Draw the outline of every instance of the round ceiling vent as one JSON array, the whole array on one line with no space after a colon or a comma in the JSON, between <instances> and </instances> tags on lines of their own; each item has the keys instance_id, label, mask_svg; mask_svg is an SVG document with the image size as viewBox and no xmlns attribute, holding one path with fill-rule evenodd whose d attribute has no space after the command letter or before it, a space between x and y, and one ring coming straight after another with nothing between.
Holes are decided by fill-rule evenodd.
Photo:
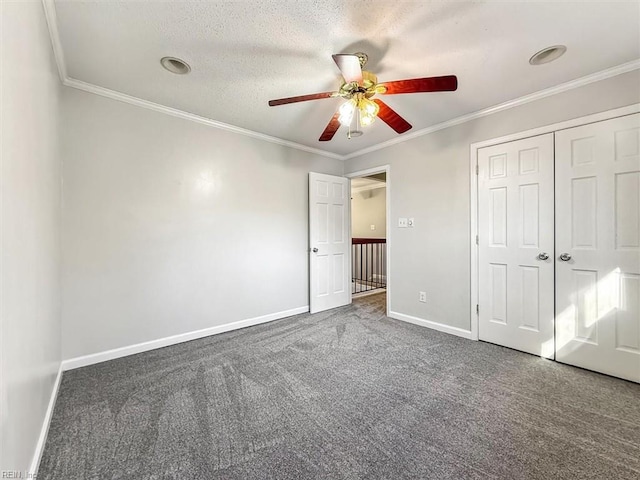
<instances>
[{"instance_id":1,"label":"round ceiling vent","mask_svg":"<svg viewBox=\"0 0 640 480\"><path fill-rule=\"evenodd\" d=\"M548 47L536 53L528 60L531 65L540 65L552 62L562 56L567 50L566 46L562 45L558 45L554 46Z\"/></svg>"},{"instance_id":2,"label":"round ceiling vent","mask_svg":"<svg viewBox=\"0 0 640 480\"><path fill-rule=\"evenodd\" d=\"M165 69L172 73L177 74L187 74L191 71L191 67L184 61L180 59L173 57L163 57L160 62Z\"/></svg>"}]
</instances>

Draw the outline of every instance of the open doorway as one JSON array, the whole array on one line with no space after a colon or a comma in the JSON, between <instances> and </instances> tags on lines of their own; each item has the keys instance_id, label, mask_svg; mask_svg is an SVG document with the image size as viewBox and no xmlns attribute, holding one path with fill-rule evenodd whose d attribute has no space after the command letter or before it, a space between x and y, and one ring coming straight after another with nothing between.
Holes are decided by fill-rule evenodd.
<instances>
[{"instance_id":1,"label":"open doorway","mask_svg":"<svg viewBox=\"0 0 640 480\"><path fill-rule=\"evenodd\" d=\"M388 174L386 166L376 171L357 172L351 176L351 235L352 239L351 252L351 292L354 299L361 296L376 294L386 294L388 287Z\"/></svg>"}]
</instances>

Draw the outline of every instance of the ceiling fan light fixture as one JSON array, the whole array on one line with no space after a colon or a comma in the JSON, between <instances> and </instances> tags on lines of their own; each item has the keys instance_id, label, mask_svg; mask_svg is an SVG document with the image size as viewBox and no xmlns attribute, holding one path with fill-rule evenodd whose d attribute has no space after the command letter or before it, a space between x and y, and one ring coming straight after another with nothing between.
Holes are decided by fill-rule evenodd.
<instances>
[{"instance_id":1,"label":"ceiling fan light fixture","mask_svg":"<svg viewBox=\"0 0 640 480\"><path fill-rule=\"evenodd\" d=\"M342 104L339 109L339 122L345 126L350 126L355 115L361 126L365 127L371 125L375 120L379 112L379 106L371 100L363 96L357 98L353 98Z\"/></svg>"},{"instance_id":2,"label":"ceiling fan light fixture","mask_svg":"<svg viewBox=\"0 0 640 480\"><path fill-rule=\"evenodd\" d=\"M556 45L545 48L536 53L528 60L531 65L540 65L549 63L561 57L566 51L567 47L563 45Z\"/></svg>"},{"instance_id":3,"label":"ceiling fan light fixture","mask_svg":"<svg viewBox=\"0 0 640 480\"><path fill-rule=\"evenodd\" d=\"M376 117L370 114L361 112L360 117L360 124L364 127L370 126L375 120Z\"/></svg>"},{"instance_id":4,"label":"ceiling fan light fixture","mask_svg":"<svg viewBox=\"0 0 640 480\"><path fill-rule=\"evenodd\" d=\"M379 106L373 101L367 98L362 98L359 103L359 108L362 114L365 114L374 117L378 115L379 111Z\"/></svg>"},{"instance_id":5,"label":"ceiling fan light fixture","mask_svg":"<svg viewBox=\"0 0 640 480\"><path fill-rule=\"evenodd\" d=\"M352 99L351 99L341 105L339 109L340 116L339 117L339 121L343 126L348 126L352 123L353 116L356 111L356 102Z\"/></svg>"},{"instance_id":6,"label":"ceiling fan light fixture","mask_svg":"<svg viewBox=\"0 0 640 480\"><path fill-rule=\"evenodd\" d=\"M161 58L160 62L163 67L168 71L172 73L182 75L190 73L191 67L183 60L173 57L166 56L166 57Z\"/></svg>"}]
</instances>

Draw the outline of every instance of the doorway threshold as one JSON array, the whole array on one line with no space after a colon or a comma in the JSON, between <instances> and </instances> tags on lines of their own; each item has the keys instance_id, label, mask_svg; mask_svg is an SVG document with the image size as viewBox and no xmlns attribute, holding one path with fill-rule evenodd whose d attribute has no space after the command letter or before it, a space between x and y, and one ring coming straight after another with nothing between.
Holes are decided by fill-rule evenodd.
<instances>
[{"instance_id":1,"label":"doorway threshold","mask_svg":"<svg viewBox=\"0 0 640 480\"><path fill-rule=\"evenodd\" d=\"M352 294L352 299L359 298L382 293L386 293L386 288L380 288L376 289Z\"/></svg>"}]
</instances>

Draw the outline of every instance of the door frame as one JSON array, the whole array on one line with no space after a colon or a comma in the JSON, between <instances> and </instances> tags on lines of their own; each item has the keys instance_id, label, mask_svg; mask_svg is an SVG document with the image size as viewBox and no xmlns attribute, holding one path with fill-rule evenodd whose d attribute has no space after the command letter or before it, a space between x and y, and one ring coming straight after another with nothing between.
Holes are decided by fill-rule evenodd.
<instances>
[{"instance_id":1,"label":"door frame","mask_svg":"<svg viewBox=\"0 0 640 480\"><path fill-rule=\"evenodd\" d=\"M478 150L482 148L550 133L624 116L640 113L640 102L628 106L588 115L504 136L473 143L470 146L470 234L469 238L470 252L470 265L471 279L470 283L471 295L470 313L471 339L477 341L479 337L479 319L478 315L479 295L479 258L478 245L476 241L478 233Z\"/></svg>"},{"instance_id":2,"label":"door frame","mask_svg":"<svg viewBox=\"0 0 640 480\"><path fill-rule=\"evenodd\" d=\"M385 173L386 175L385 187L386 191L385 205L386 211L386 223L385 227L386 243L386 315L389 316L391 301L391 268L390 270L391 247L391 173L390 175L391 166L388 164L345 174L344 176L349 179L369 176L374 174ZM351 202L350 200L349 205L349 217L351 222ZM351 243L352 232L350 227L349 240ZM351 288L350 290L350 298L352 297Z\"/></svg>"}]
</instances>

